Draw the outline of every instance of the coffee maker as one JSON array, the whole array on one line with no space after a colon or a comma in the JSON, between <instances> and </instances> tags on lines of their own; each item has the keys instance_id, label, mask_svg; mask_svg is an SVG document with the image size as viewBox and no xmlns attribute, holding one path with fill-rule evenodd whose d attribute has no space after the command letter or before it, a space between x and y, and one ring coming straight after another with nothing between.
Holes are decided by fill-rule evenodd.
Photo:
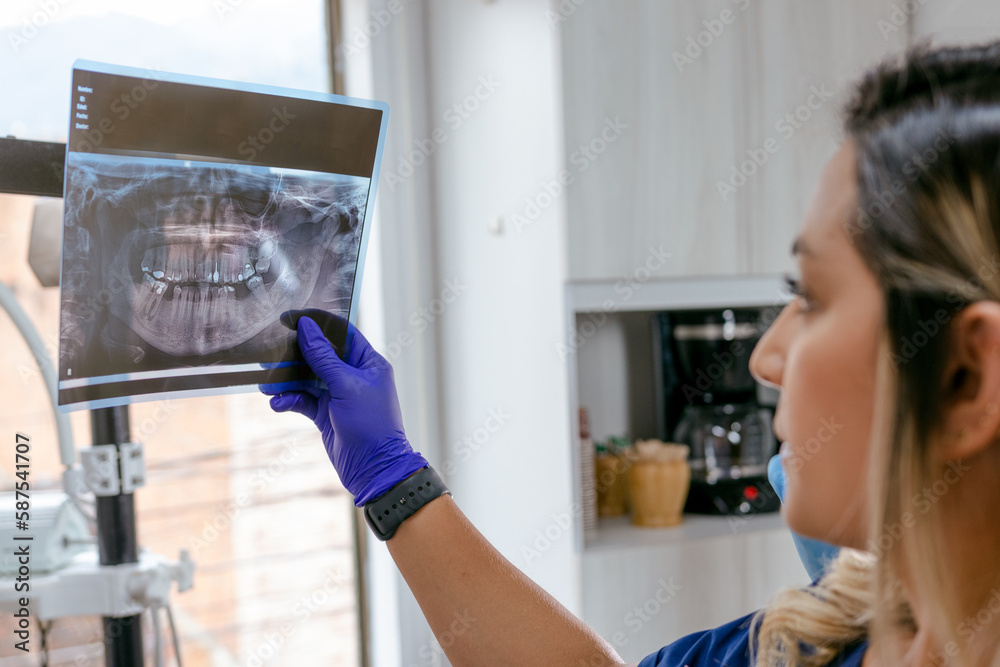
<instances>
[{"instance_id":1,"label":"coffee maker","mask_svg":"<svg viewBox=\"0 0 1000 667\"><path fill-rule=\"evenodd\" d=\"M749 371L749 358L763 331L760 308L718 308L662 312L655 317L659 334L656 338L661 366L659 376L661 388L661 440L689 445L690 449L691 482L685 512L707 514L742 515L778 511L781 503L767 479L767 464L779 446L772 429L773 407L759 399L768 392L756 382Z\"/></svg>"}]
</instances>

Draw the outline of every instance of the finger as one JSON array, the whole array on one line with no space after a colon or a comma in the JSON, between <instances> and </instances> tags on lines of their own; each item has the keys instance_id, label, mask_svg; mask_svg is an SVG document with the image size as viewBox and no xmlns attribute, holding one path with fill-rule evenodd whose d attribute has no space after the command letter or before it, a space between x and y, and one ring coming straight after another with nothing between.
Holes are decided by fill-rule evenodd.
<instances>
[{"instance_id":1,"label":"finger","mask_svg":"<svg viewBox=\"0 0 1000 667\"><path fill-rule=\"evenodd\" d=\"M294 386L290 387L286 385L294 385L294 383L287 383L283 385L258 385L258 388L266 395L274 397L283 394L301 393L318 400L324 395L329 396L329 392L322 386L318 383L304 386ZM279 391L274 389L280 387Z\"/></svg>"},{"instance_id":2,"label":"finger","mask_svg":"<svg viewBox=\"0 0 1000 667\"><path fill-rule=\"evenodd\" d=\"M258 390L267 395L276 395L284 392L291 391L304 390L305 388L302 383L296 382L285 382L281 383L266 383L258 384Z\"/></svg>"},{"instance_id":3,"label":"finger","mask_svg":"<svg viewBox=\"0 0 1000 667\"><path fill-rule=\"evenodd\" d=\"M288 392L271 397L269 402L272 409L277 412L283 412L290 411L305 415L310 419L315 421L318 411L318 402L317 398L307 393L295 392Z\"/></svg>"},{"instance_id":4,"label":"finger","mask_svg":"<svg viewBox=\"0 0 1000 667\"><path fill-rule=\"evenodd\" d=\"M312 320L321 330L340 358L354 368L361 368L369 366L374 359L382 360L381 356L372 347L369 342L348 319L332 312L316 309L305 309L293 311L287 311L280 316L281 322L286 327L297 330L298 321L305 317ZM346 346L349 354L344 355L341 349Z\"/></svg>"},{"instance_id":5,"label":"finger","mask_svg":"<svg viewBox=\"0 0 1000 667\"><path fill-rule=\"evenodd\" d=\"M349 374L348 366L340 358L318 325L310 318L303 316L298 321L297 327L299 347L306 361L315 374L335 393Z\"/></svg>"},{"instance_id":6,"label":"finger","mask_svg":"<svg viewBox=\"0 0 1000 667\"><path fill-rule=\"evenodd\" d=\"M332 312L314 308L286 311L279 317L281 324L297 332L298 321L303 317L307 317L317 324L340 357L344 358L342 350L344 341L347 334L349 324L348 320Z\"/></svg>"},{"instance_id":7,"label":"finger","mask_svg":"<svg viewBox=\"0 0 1000 667\"><path fill-rule=\"evenodd\" d=\"M348 347L348 354L347 363L356 368L364 368L369 366L371 362L377 359L381 359L381 355L374 349L362 333L353 325L349 325L346 337L346 344Z\"/></svg>"},{"instance_id":8,"label":"finger","mask_svg":"<svg viewBox=\"0 0 1000 667\"><path fill-rule=\"evenodd\" d=\"M298 380L278 383L262 383L257 385L259 390L263 393L269 395L273 395L293 391L307 392L315 396L324 389L319 380Z\"/></svg>"}]
</instances>

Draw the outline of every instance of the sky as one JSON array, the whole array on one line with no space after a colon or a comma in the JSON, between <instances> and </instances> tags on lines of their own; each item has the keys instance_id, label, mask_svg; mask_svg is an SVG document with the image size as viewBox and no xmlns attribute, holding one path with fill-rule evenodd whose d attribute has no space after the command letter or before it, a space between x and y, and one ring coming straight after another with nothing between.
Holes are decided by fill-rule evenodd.
<instances>
[{"instance_id":1,"label":"sky","mask_svg":"<svg viewBox=\"0 0 1000 667\"><path fill-rule=\"evenodd\" d=\"M0 107L0 136L60 142L66 141L69 119L69 88L73 61L81 59L171 73L217 78L322 92L329 91L329 72L323 0L284 0L279 4L269 0L66 0L3 0L0 4L0 88L4 102Z\"/></svg>"},{"instance_id":2,"label":"sky","mask_svg":"<svg viewBox=\"0 0 1000 667\"><path fill-rule=\"evenodd\" d=\"M166 2L158 0L149 1L117 0L5 0L0 7L0 28L21 27L25 20L31 21L41 14L49 17L45 21L58 22L80 16L101 16L108 13L122 13L165 25L172 25L181 20L195 18L208 13L216 12L216 0L173 0ZM218 0L228 6L238 8L245 4L257 4L252 0Z\"/></svg>"}]
</instances>

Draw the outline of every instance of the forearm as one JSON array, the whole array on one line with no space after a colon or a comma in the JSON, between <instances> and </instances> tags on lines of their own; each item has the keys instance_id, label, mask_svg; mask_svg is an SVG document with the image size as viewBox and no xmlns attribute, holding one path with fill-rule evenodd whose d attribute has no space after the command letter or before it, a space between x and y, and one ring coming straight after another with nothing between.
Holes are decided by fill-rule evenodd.
<instances>
[{"instance_id":1,"label":"forearm","mask_svg":"<svg viewBox=\"0 0 1000 667\"><path fill-rule=\"evenodd\" d=\"M623 662L607 642L518 569L490 544L460 510L450 495L444 495L430 502L401 524L386 545L449 660L455 667L493 665L617 665Z\"/></svg>"}]
</instances>

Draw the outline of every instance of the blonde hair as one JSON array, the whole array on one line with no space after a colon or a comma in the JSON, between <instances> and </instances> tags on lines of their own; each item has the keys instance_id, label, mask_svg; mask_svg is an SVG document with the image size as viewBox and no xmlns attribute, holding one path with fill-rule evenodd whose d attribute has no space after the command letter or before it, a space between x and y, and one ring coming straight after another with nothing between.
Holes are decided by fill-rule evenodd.
<instances>
[{"instance_id":1,"label":"blonde hair","mask_svg":"<svg viewBox=\"0 0 1000 667\"><path fill-rule=\"evenodd\" d=\"M876 401L869 453L870 532L867 551L843 549L814 587L784 589L751 620L751 659L756 666L824 666L846 648L866 638L878 638L889 665L898 660L905 644L897 640L916 633L917 625L900 583L904 566L924 605L937 642L952 649L940 664L976 665L1000 663L997 645L959 641L963 620L957 592L949 584L947 573L960 564L950 562L939 502L915 511L921 492L941 483L942 465L936 461L933 449L942 436L942 376L951 341L947 323L929 334L925 325L941 312L953 313L978 300L1000 301L1000 271L984 276L980 268L985 257L997 258L1000 229L1000 42L981 46L928 50L921 47L871 70L860 82L848 110L846 129L857 150L859 216L846 224L849 236L882 288L885 310L876 371ZM921 169L907 172L908 157L921 156ZM922 345L912 344L923 329ZM1000 581L1000 562L992 575Z\"/></svg>"}]
</instances>

